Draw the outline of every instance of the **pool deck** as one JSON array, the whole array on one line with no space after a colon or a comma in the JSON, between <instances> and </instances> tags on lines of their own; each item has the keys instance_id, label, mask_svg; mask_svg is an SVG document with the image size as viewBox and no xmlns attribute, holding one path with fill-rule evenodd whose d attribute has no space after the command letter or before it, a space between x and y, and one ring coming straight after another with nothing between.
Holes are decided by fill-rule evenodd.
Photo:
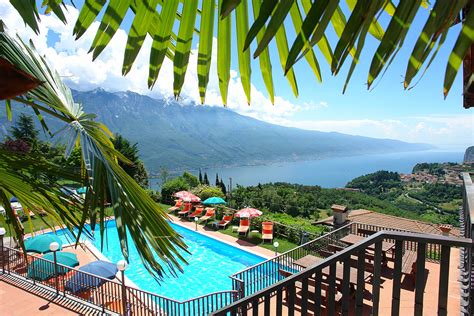
<instances>
[{"instance_id":1,"label":"pool deck","mask_svg":"<svg viewBox=\"0 0 474 316\"><path fill-rule=\"evenodd\" d=\"M71 299L65 298L61 295L57 297L50 291L46 290L42 290L27 281L19 281L14 278L9 277L0 273L0 315L9 315L13 316L28 315L98 315L101 313L96 310ZM199 233L260 256L266 258L274 257L274 252L231 236L210 229L198 224L198 233ZM70 246L65 246L63 251L75 253L77 256L81 265L100 259L95 249L90 249L84 244L78 247ZM184 220L170 214L172 222L181 226L195 231L195 223ZM129 280L125 282L133 286Z\"/></svg>"},{"instance_id":2,"label":"pool deck","mask_svg":"<svg viewBox=\"0 0 474 316\"><path fill-rule=\"evenodd\" d=\"M198 227L197 232L220 241L249 252L268 259L275 256L275 252L264 248L241 239L231 236L222 233L217 230L212 229L198 224L197 227ZM195 231L196 227L195 223L185 219L175 216L171 214L168 214L173 223L189 229Z\"/></svg>"}]
</instances>

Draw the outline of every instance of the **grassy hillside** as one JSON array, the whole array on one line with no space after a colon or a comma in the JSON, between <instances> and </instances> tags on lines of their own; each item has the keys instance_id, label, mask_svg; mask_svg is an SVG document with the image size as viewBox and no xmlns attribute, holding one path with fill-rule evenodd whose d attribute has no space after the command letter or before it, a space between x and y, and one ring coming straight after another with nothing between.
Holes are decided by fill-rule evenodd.
<instances>
[{"instance_id":1,"label":"grassy hillside","mask_svg":"<svg viewBox=\"0 0 474 316\"><path fill-rule=\"evenodd\" d=\"M347 206L351 209L366 209L401 217L432 222L445 222L446 218L439 218L432 215L428 216L424 213L413 210L411 202L407 201L398 201L398 203L388 200L384 200L374 196L361 192L356 192L333 189L325 189L318 186L306 186L294 184L282 183L271 183L255 186L245 187L239 186L233 193L232 206L237 208L249 205L260 209L267 213L276 214L282 213L294 217L309 220L316 220L324 218L331 214L330 208L332 204L342 204Z\"/></svg>"}]
</instances>

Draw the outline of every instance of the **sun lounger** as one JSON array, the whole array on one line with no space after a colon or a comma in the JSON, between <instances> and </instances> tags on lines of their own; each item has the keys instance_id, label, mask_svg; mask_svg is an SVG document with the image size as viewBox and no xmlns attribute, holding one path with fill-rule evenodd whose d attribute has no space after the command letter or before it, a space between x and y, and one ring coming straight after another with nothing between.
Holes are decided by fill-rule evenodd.
<instances>
[{"instance_id":1,"label":"sun lounger","mask_svg":"<svg viewBox=\"0 0 474 316\"><path fill-rule=\"evenodd\" d=\"M217 224L219 228L226 228L226 227L232 220L232 216L230 215L225 215L221 221Z\"/></svg>"},{"instance_id":2,"label":"sun lounger","mask_svg":"<svg viewBox=\"0 0 474 316\"><path fill-rule=\"evenodd\" d=\"M265 240L269 240L271 243L273 239L273 223L271 222L263 222L262 225L262 239L265 243Z\"/></svg>"},{"instance_id":3,"label":"sun lounger","mask_svg":"<svg viewBox=\"0 0 474 316\"><path fill-rule=\"evenodd\" d=\"M206 221L210 219L215 216L215 209L213 208L206 208L206 212L205 215L200 218L202 222L203 221Z\"/></svg>"},{"instance_id":4,"label":"sun lounger","mask_svg":"<svg viewBox=\"0 0 474 316\"><path fill-rule=\"evenodd\" d=\"M183 209L184 210L182 210L178 212L178 216L186 216L190 211L191 213L192 205L191 203L186 203Z\"/></svg>"},{"instance_id":5,"label":"sun lounger","mask_svg":"<svg viewBox=\"0 0 474 316\"><path fill-rule=\"evenodd\" d=\"M203 211L203 207L202 206L198 206L193 213L189 214L188 217L189 219L193 219L193 218L201 216Z\"/></svg>"},{"instance_id":6,"label":"sun lounger","mask_svg":"<svg viewBox=\"0 0 474 316\"><path fill-rule=\"evenodd\" d=\"M239 235L246 235L248 233L250 225L250 220L245 218L240 220L240 225L237 231Z\"/></svg>"},{"instance_id":7,"label":"sun lounger","mask_svg":"<svg viewBox=\"0 0 474 316\"><path fill-rule=\"evenodd\" d=\"M181 200L176 200L175 203L175 205L167 209L169 210L167 211L174 212L182 207L183 203L183 201Z\"/></svg>"}]
</instances>

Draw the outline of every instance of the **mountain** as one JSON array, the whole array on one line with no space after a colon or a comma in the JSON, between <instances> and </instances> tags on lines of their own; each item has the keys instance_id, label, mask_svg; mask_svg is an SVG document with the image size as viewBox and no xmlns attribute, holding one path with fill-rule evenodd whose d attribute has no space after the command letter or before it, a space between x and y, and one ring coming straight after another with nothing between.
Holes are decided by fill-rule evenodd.
<instances>
[{"instance_id":1,"label":"mountain","mask_svg":"<svg viewBox=\"0 0 474 316\"><path fill-rule=\"evenodd\" d=\"M89 92L73 91L75 101L82 103L86 112L96 113L99 120L106 124L112 132L118 132L133 142L137 142L143 159L149 171L156 172L162 165L172 170L231 165L258 164L274 161L287 161L328 157L358 155L365 154L423 150L432 148L432 145L409 143L387 139L379 139L335 133L311 131L274 125L245 116L240 115L226 108L195 105L184 105L172 100L158 100L132 92L120 92L110 93L100 88ZM61 127L55 122L46 121L53 129Z\"/></svg>"},{"instance_id":2,"label":"mountain","mask_svg":"<svg viewBox=\"0 0 474 316\"><path fill-rule=\"evenodd\" d=\"M474 163L474 146L471 146L466 149L463 161L465 163Z\"/></svg>"}]
</instances>

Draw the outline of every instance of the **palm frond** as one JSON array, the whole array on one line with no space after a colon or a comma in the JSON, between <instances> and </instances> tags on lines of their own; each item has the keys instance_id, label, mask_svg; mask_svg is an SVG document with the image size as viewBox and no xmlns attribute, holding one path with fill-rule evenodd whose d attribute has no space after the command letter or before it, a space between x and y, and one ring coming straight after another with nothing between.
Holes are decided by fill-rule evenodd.
<instances>
[{"instance_id":1,"label":"palm frond","mask_svg":"<svg viewBox=\"0 0 474 316\"><path fill-rule=\"evenodd\" d=\"M93 226L98 218L101 229L105 226L104 204L109 197L114 212L124 257L128 259L129 252L128 239L132 240L146 266L158 279L166 272L163 262L174 275L185 261L179 250L187 248L181 238L167 223L168 216L148 195L118 164L118 160L128 161L115 150L111 141L112 134L103 124L95 121L95 116L84 112L82 106L74 102L70 89L62 82L58 74L50 68L44 59L37 53L32 44L26 45L19 39L14 39L5 33L0 33L0 47L4 58L19 69L44 83L28 92L26 96L14 98L14 100L62 120L66 125L62 135L68 137L67 153L74 147L79 145L82 153L83 177L80 181L89 187L86 197L81 219L73 222L75 227L79 227L81 233L86 219L91 219ZM71 219L64 216L63 223L70 223ZM25 191L24 200L30 198ZM31 192L39 188L33 185ZM35 204L42 205L36 200ZM1 175L2 180L6 173Z\"/></svg>"},{"instance_id":2,"label":"palm frond","mask_svg":"<svg viewBox=\"0 0 474 316\"><path fill-rule=\"evenodd\" d=\"M202 65L198 66L198 87L203 104L210 71L212 40L216 34L218 50L217 71L222 102L226 105L230 69L232 12L235 12L238 65L242 86L250 102L251 70L248 54L253 49L252 56L261 59L262 75L269 94L273 100L272 84L273 80L269 66L271 62L267 53L270 44L275 41L286 78L296 96L298 92L293 66L303 58L307 61L318 80L322 81L322 67L316 57L318 52L323 55L333 73L337 75L350 55L351 62L343 88L344 92L366 44L367 35L376 42L368 75L367 83L369 87L382 75L391 64L401 47L414 44L413 52L407 62L405 88L409 88L412 81L423 67L427 69L433 62L451 27L459 15L464 12L464 28L457 34L458 41L446 63L444 94L448 94L461 63L473 41L471 22L471 11L468 0L452 1L437 0L429 2L425 0L401 0L395 3L390 0L371 1L367 0L323 0L319 1L261 0L236 0L202 1L202 9L198 5L199 1L185 1L183 6L178 5L178 1L134 1L128 0L92 1L86 0L75 24L74 33L78 38L88 29L93 21L99 17L101 24L91 45L93 58L97 57L108 44L122 23L128 11L136 15L128 34L128 40L125 48L124 75L130 70L147 33L154 39L150 55L150 71L148 85L152 87L157 79L165 55L172 60L175 67L174 85L175 95L180 94L189 61L187 57L188 47L195 37L199 37L200 48L203 58L198 58ZM12 4L31 28L38 33L39 11L35 0L22 1L11 0ZM419 12L427 9L431 10L415 43L404 43L412 22L425 18ZM64 21L63 0L44 0L45 7ZM175 23L186 26L186 32L182 28L180 37L171 32ZM294 38L288 38L286 28L291 22L296 32ZM213 33L214 19L217 19L217 33ZM335 31L338 39L329 41ZM177 45L180 51L175 52Z\"/></svg>"}]
</instances>

